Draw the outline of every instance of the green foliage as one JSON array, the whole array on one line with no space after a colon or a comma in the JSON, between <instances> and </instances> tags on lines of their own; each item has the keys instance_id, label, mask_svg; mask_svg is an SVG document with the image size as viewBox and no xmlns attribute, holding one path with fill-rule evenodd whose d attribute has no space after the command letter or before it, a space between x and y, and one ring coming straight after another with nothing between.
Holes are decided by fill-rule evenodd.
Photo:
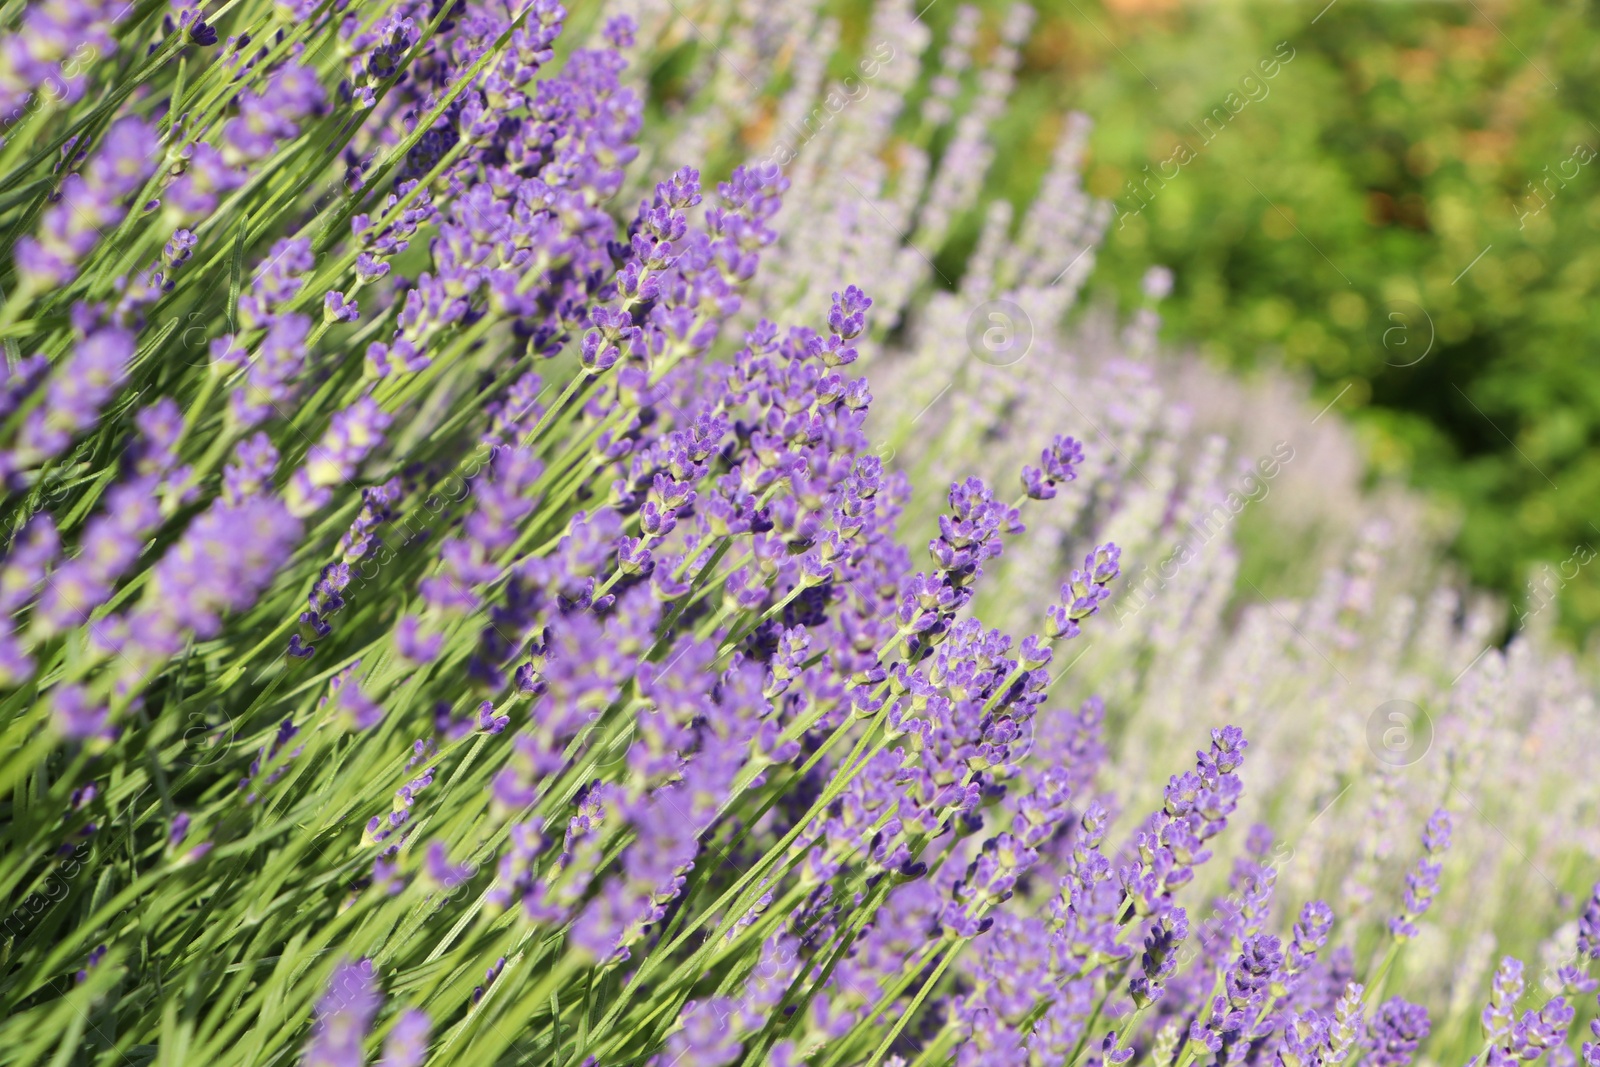
<instances>
[{"instance_id":1,"label":"green foliage","mask_svg":"<svg viewBox=\"0 0 1600 1067\"><path fill-rule=\"evenodd\" d=\"M1402 476L1456 505L1464 518L1453 548L1475 580L1507 593L1518 610L1533 612L1558 589L1563 628L1576 636L1600 620L1600 578L1583 561L1600 542L1600 448L1600 303L1598 127L1600 15L1584 4L1334 4L1185 4L1160 0L1105 0L1101 3L1042 4L1013 111L995 132L1003 147L988 192L1022 202L1032 195L1065 109L1083 110L1096 121L1088 183L1120 208L1092 281L1099 297L1132 307L1149 263L1167 263L1177 274L1175 293L1164 305L1166 338L1238 369L1281 364L1312 377L1319 396L1357 423L1374 477ZM957 262L976 228L975 217L945 252ZM1269 78L1260 64L1293 53ZM935 6L926 17L938 27L951 17Z\"/></svg>"}]
</instances>

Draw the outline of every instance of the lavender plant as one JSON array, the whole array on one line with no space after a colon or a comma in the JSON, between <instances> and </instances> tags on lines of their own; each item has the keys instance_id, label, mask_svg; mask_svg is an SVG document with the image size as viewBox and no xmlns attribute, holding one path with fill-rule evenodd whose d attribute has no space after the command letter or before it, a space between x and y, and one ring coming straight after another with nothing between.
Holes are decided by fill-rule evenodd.
<instances>
[{"instance_id":1,"label":"lavender plant","mask_svg":"<svg viewBox=\"0 0 1600 1067\"><path fill-rule=\"evenodd\" d=\"M1029 14L1015 8L983 51L977 13L963 10L915 96L931 34L906 4L880 6L852 82L825 79L840 32L816 7L568 10L555 2L94 4L71 0L10 10L0 53L3 396L0 705L1 1061L9 1063L916 1064L1411 1064L1443 1034L1471 1060L1589 1062L1600 896L1574 903L1554 987L1525 1000L1521 964L1447 960L1455 985L1414 961L1442 915L1513 881L1464 809L1524 834L1556 812L1567 829L1527 860L1584 879L1594 798L1509 755L1508 737L1539 737L1576 759L1593 721L1573 669L1525 642L1481 656L1443 687L1488 627L1440 598L1417 626L1375 543L1296 614L1364 688L1438 703L1441 764L1412 777L1340 758L1332 681L1254 614L1228 624L1232 534L1224 528L1161 589L1128 588L1172 532L1207 514L1227 479L1225 442L1196 449L1153 378L1149 315L1129 328L1118 364L1070 360L1075 335L1058 332L1106 219L1075 179L1084 120L1066 124L1056 170L1020 228L999 207L959 285L939 276L932 256L977 197ZM1296 878L1266 831L1359 777L1404 846L1402 883L1388 832L1358 835L1348 886ZM682 100L648 100L645 77L689 39L700 42ZM1329 870L1349 840L1322 837L1309 867ZM924 401L953 355L947 412Z\"/></svg>"}]
</instances>

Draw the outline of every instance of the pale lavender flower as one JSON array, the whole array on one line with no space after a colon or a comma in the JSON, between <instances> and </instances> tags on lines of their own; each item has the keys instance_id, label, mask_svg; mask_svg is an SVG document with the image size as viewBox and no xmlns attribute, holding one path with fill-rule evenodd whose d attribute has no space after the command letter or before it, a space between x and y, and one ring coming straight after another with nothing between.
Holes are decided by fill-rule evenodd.
<instances>
[{"instance_id":1,"label":"pale lavender flower","mask_svg":"<svg viewBox=\"0 0 1600 1067\"><path fill-rule=\"evenodd\" d=\"M1352 982L1345 987L1335 1007L1333 1018L1329 1025L1322 1055L1322 1063L1327 1067L1336 1067L1348 1057L1360 1036L1360 1028L1363 1010L1364 986Z\"/></svg>"},{"instance_id":2,"label":"pale lavender flower","mask_svg":"<svg viewBox=\"0 0 1600 1067\"><path fill-rule=\"evenodd\" d=\"M50 700L51 717L57 731L64 737L79 741L110 736L108 707L96 702L82 685L69 683L57 687L51 691Z\"/></svg>"},{"instance_id":3,"label":"pale lavender flower","mask_svg":"<svg viewBox=\"0 0 1600 1067\"><path fill-rule=\"evenodd\" d=\"M8 123L40 92L62 104L72 104L83 97L89 80L82 61L86 57L111 57L117 52L117 40L112 30L131 10L122 0L80 0L76 3L36 4L23 9L20 25L0 43L0 115Z\"/></svg>"},{"instance_id":4,"label":"pale lavender flower","mask_svg":"<svg viewBox=\"0 0 1600 1067\"><path fill-rule=\"evenodd\" d=\"M291 514L303 517L315 512L331 498L331 488L349 481L362 461L383 441L383 435L393 418L369 396L362 398L350 407L334 414L322 439L309 450L305 464L291 478L285 494Z\"/></svg>"},{"instance_id":5,"label":"pale lavender flower","mask_svg":"<svg viewBox=\"0 0 1600 1067\"><path fill-rule=\"evenodd\" d=\"M1480 1019L1484 1033L1493 1043L1500 1043L1508 1037L1516 1019L1515 1008L1524 991L1523 963L1514 957L1504 957L1496 971L1492 984L1490 1000L1481 1013Z\"/></svg>"},{"instance_id":6,"label":"pale lavender flower","mask_svg":"<svg viewBox=\"0 0 1600 1067\"><path fill-rule=\"evenodd\" d=\"M384 709L363 692L359 685L348 676L357 664L334 676L330 683L330 695L323 699L323 706L331 705L333 720L343 728L352 732L369 729L383 719Z\"/></svg>"},{"instance_id":7,"label":"pale lavender flower","mask_svg":"<svg viewBox=\"0 0 1600 1067\"><path fill-rule=\"evenodd\" d=\"M59 199L43 212L37 234L18 239L13 254L23 284L37 290L61 286L75 278L80 263L94 250L105 233L115 228L127 213L127 199L140 189L154 170L159 154L157 128L143 118L128 115L114 122L104 135L98 150L82 174L69 174L61 183Z\"/></svg>"},{"instance_id":8,"label":"pale lavender flower","mask_svg":"<svg viewBox=\"0 0 1600 1067\"><path fill-rule=\"evenodd\" d=\"M282 416L306 360L310 320L303 314L285 313L272 317L254 355L250 359L245 383L230 394L229 415L235 426L242 430L252 428L275 415ZM215 356L217 342L212 342Z\"/></svg>"},{"instance_id":9,"label":"pale lavender flower","mask_svg":"<svg viewBox=\"0 0 1600 1067\"><path fill-rule=\"evenodd\" d=\"M279 459L277 450L266 433L257 433L242 440L235 446L234 459L224 470L222 500L231 505L238 505L265 492L269 487Z\"/></svg>"},{"instance_id":10,"label":"pale lavender flower","mask_svg":"<svg viewBox=\"0 0 1600 1067\"><path fill-rule=\"evenodd\" d=\"M250 606L275 575L301 537L301 525L275 497L251 496L232 504L219 500L199 515L151 571L151 579L137 607L127 617L125 646L133 664L154 663L175 655L190 635L203 639L214 636L221 628L223 614Z\"/></svg>"},{"instance_id":11,"label":"pale lavender flower","mask_svg":"<svg viewBox=\"0 0 1600 1067\"><path fill-rule=\"evenodd\" d=\"M1275 1052L1277 1067L1317 1067L1321 1064L1324 1047L1328 1039L1331 1019L1314 1010L1292 1013L1284 1023L1281 1043Z\"/></svg>"},{"instance_id":12,"label":"pale lavender flower","mask_svg":"<svg viewBox=\"0 0 1600 1067\"><path fill-rule=\"evenodd\" d=\"M450 891L462 884L473 874L474 868L469 864L453 864L449 861L447 845L441 840L435 839L429 843L424 854L423 872L429 882L444 891Z\"/></svg>"},{"instance_id":13,"label":"pale lavender flower","mask_svg":"<svg viewBox=\"0 0 1600 1067\"><path fill-rule=\"evenodd\" d=\"M31 676L36 665L15 632L17 616L47 579L48 571L60 553L60 539L54 522L48 514L42 512L35 515L17 535L0 571L0 684L13 684Z\"/></svg>"},{"instance_id":14,"label":"pale lavender flower","mask_svg":"<svg viewBox=\"0 0 1600 1067\"><path fill-rule=\"evenodd\" d=\"M1597 883L1586 903L1578 922L1577 951L1592 962L1600 959L1600 883Z\"/></svg>"},{"instance_id":15,"label":"pale lavender flower","mask_svg":"<svg viewBox=\"0 0 1600 1067\"><path fill-rule=\"evenodd\" d=\"M136 347L134 334L113 325L90 329L76 347L71 357L51 375L43 403L36 407L25 417L15 450L0 454L0 474L12 484L18 475L59 455L76 437L96 424L101 410L123 382Z\"/></svg>"},{"instance_id":16,"label":"pale lavender flower","mask_svg":"<svg viewBox=\"0 0 1600 1067\"><path fill-rule=\"evenodd\" d=\"M197 222L215 212L219 196L233 191L245 182L246 176L244 170L228 165L219 149L201 141L193 146L181 172L167 187L164 204L181 219Z\"/></svg>"},{"instance_id":17,"label":"pale lavender flower","mask_svg":"<svg viewBox=\"0 0 1600 1067\"><path fill-rule=\"evenodd\" d=\"M385 1040L379 1067L421 1067L426 1058L431 1028L431 1022L427 1013L416 1009L409 1009L399 1016Z\"/></svg>"},{"instance_id":18,"label":"pale lavender flower","mask_svg":"<svg viewBox=\"0 0 1600 1067\"><path fill-rule=\"evenodd\" d=\"M183 423L181 412L169 397L141 410L135 420L140 432L127 454L128 466L136 474L107 491L105 508L85 527L78 555L58 570L41 598L34 625L39 633L49 636L86 623L91 613L109 598L115 584L133 564L161 522L158 493L174 479L181 481L187 473L171 471L177 459L174 448Z\"/></svg>"},{"instance_id":19,"label":"pale lavender flower","mask_svg":"<svg viewBox=\"0 0 1600 1067\"><path fill-rule=\"evenodd\" d=\"M325 102L325 94L312 67L291 62L278 69L269 80L264 92L259 93L248 91L240 94L237 103L238 114L223 125L223 160L233 166L259 161L272 154L279 144L299 135L301 121L320 112Z\"/></svg>"},{"instance_id":20,"label":"pale lavender flower","mask_svg":"<svg viewBox=\"0 0 1600 1067\"><path fill-rule=\"evenodd\" d=\"M355 963L344 963L336 967L316 1007L317 1019L304 1061L305 1067L363 1067L365 1060L363 1044L382 1002L382 996L377 987L371 960L362 960Z\"/></svg>"}]
</instances>

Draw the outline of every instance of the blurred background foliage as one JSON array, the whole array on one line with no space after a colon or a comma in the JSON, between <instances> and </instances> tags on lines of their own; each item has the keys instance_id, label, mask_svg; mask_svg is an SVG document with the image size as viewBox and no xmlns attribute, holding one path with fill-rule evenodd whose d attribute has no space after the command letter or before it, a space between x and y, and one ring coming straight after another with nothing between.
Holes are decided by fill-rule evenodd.
<instances>
[{"instance_id":1,"label":"blurred background foliage","mask_svg":"<svg viewBox=\"0 0 1600 1067\"><path fill-rule=\"evenodd\" d=\"M1067 112L1080 109L1096 122L1087 167L1088 188L1119 206L1090 285L1094 298L1128 309L1140 302L1139 280L1152 262L1172 267L1177 285L1163 306L1165 339L1244 374L1276 366L1309 377L1315 394L1357 426L1374 481L1400 478L1450 504L1461 517L1453 551L1474 580L1505 593L1515 612L1558 610L1565 635L1582 640L1600 618L1600 360L1600 197L1600 9L1586 3L1245 3L1166 0L1041 0L1014 104L995 131L1001 146L986 192L1023 205L1033 197ZM956 278L981 223L977 211L957 228L939 255L941 271ZM955 0L936 0L924 13L937 49L958 14ZM848 39L864 34L868 3L846 0L836 5ZM995 39L1006 0L983 0L982 49Z\"/></svg>"}]
</instances>

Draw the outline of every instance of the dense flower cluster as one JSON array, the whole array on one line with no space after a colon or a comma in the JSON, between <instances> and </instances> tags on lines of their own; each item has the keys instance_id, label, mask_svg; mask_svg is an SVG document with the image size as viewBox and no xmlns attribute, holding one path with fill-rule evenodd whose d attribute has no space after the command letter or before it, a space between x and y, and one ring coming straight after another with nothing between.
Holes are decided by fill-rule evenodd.
<instances>
[{"instance_id":1,"label":"dense flower cluster","mask_svg":"<svg viewBox=\"0 0 1600 1067\"><path fill-rule=\"evenodd\" d=\"M1025 303L1047 349L1106 217L1076 184L1084 124L1074 119L1025 227L993 211L958 291L935 290L931 260L977 194L1031 15L1013 8L985 52L975 10L959 11L912 136L895 130L930 32L904 2L874 12L876 94L857 100L789 162L726 162L725 139L762 100L727 79L762 56L781 113L805 116L838 29L810 5L778 15L713 4L724 44L695 57L706 113L646 128L643 88L672 52L672 12L649 5L574 20L558 1L246 2L223 8L47 4L13 13L0 54L9 263L1 301L0 464L10 536L0 571L0 833L7 944L0 958L0 1061L385 1063L1050 1065L1411 1064L1436 1032L1434 997L1379 999L1457 879L1452 797L1425 822L1422 859L1375 924L1359 892L1285 893L1258 786L1283 794L1257 733L1229 722L1249 701L1185 702L1172 735L1150 742L1130 689L1162 677L1183 628L1155 612L1139 646L1123 635L1131 564L1166 525L1210 515L1221 453L1203 449L1191 478L1170 462L1147 498L1128 450L1152 425L1150 391L1073 392L1015 457L973 448L932 497L885 433L910 440L923 413L897 420L913 389L876 401L862 369L891 384L962 332L961 301ZM1600 943L1599 895L1584 908L1554 996L1525 1007L1521 963L1508 956L1483 1012L1481 1059L1566 1062ZM1352 577L1312 633L1359 633L1370 598ZM1183 600L1182 626L1225 634L1222 584L1208 570L1204 595ZM997 443L1016 392L969 391L971 423ZM67 68L64 43L75 34L117 61ZM1134 360L1151 355L1149 311L1122 341ZM811 36L825 51L804 59L782 45ZM1192 770L1172 757L1197 738Z\"/></svg>"}]
</instances>

